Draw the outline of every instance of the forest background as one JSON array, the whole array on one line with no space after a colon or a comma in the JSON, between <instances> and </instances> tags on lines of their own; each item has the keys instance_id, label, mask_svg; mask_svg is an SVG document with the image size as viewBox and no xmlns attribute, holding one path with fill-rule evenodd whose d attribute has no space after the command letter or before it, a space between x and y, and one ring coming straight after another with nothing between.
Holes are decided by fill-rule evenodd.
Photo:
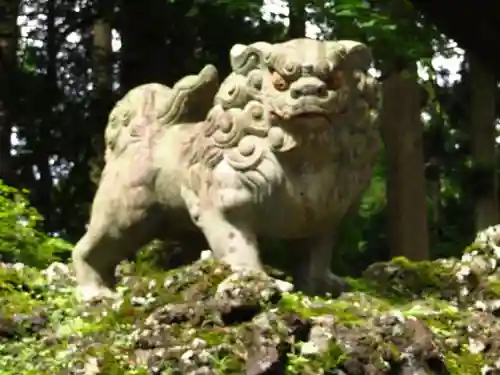
<instances>
[{"instance_id":1,"label":"forest background","mask_svg":"<svg viewBox=\"0 0 500 375\"><path fill-rule=\"evenodd\" d=\"M480 229L498 222L497 150L498 146L498 82L493 73L470 53L461 49L403 0L292 0L281 2L210 0L149 0L145 2L130 0L0 0L0 180L0 256L7 261L20 261L33 265L44 265L57 257L67 258L72 245L83 233L103 162L103 135L109 111L116 101L132 88L148 81L170 85L183 76L198 71L207 63L215 64L223 77L229 73L228 51L233 44L265 40L271 42L306 36L327 39L352 39L364 42L372 48L375 59L374 71L382 83L384 102L381 115L384 146L372 182L361 203L344 221L332 267L336 273L356 275L372 262L400 255L416 260L458 255ZM276 243L269 256L279 264L286 250Z\"/></svg>"}]
</instances>

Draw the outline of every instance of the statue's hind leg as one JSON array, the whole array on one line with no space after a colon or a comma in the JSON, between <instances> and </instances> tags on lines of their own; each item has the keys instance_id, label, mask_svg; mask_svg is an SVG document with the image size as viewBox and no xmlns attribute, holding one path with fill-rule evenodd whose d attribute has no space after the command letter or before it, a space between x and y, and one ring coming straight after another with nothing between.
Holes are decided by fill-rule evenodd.
<instances>
[{"instance_id":1,"label":"statue's hind leg","mask_svg":"<svg viewBox=\"0 0 500 375\"><path fill-rule=\"evenodd\" d=\"M297 261L293 271L294 282L298 289L310 295L319 295L329 293L336 296L348 289L348 284L340 277L331 272L331 262L335 244L335 236L329 231L314 236L298 240L289 241Z\"/></svg>"},{"instance_id":2,"label":"statue's hind leg","mask_svg":"<svg viewBox=\"0 0 500 375\"><path fill-rule=\"evenodd\" d=\"M152 194L147 186L133 186L123 183L121 179L108 175L102 179L94 200L89 226L85 234L76 245L72 253L72 258L76 276L78 297L83 300L89 300L95 298L112 296L115 283L115 268L122 260L132 257L138 249L153 239L155 230L152 209L154 202Z\"/></svg>"}]
</instances>

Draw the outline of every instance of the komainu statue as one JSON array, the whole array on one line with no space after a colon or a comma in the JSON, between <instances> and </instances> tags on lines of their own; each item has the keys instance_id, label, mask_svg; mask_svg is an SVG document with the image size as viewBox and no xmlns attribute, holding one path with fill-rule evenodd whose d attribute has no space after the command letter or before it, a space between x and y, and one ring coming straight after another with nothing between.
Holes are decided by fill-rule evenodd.
<instances>
[{"instance_id":1,"label":"komainu statue","mask_svg":"<svg viewBox=\"0 0 500 375\"><path fill-rule=\"evenodd\" d=\"M122 260L132 257L139 248L155 238L174 237L188 238L202 232L215 258L228 263L235 270L264 271L260 260L258 239L267 238L289 239L291 256L296 257L295 284L308 293L327 292L333 276L329 271L336 232L340 220L359 199L370 181L380 144L377 120L380 98L378 82L367 73L373 59L366 45L352 41L321 41L309 39L296 39L274 45L259 41L249 45L235 45L230 52L232 72L219 86L217 70L209 64L197 75L186 76L171 88L158 84L146 84L130 90L111 112L106 131L106 163L93 204L88 229L72 252L80 298L89 299L113 294L115 266Z\"/></svg>"}]
</instances>

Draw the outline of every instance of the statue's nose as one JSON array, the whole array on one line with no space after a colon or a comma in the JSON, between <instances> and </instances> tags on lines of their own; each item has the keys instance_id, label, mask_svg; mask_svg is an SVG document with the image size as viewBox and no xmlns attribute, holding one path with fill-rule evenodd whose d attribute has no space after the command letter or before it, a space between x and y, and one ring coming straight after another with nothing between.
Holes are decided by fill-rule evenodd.
<instances>
[{"instance_id":1,"label":"statue's nose","mask_svg":"<svg viewBox=\"0 0 500 375\"><path fill-rule=\"evenodd\" d=\"M322 81L314 77L304 77L292 83L290 90L290 94L293 99L298 99L302 97L309 96L313 96L322 97L327 95L327 89L326 84Z\"/></svg>"}]
</instances>

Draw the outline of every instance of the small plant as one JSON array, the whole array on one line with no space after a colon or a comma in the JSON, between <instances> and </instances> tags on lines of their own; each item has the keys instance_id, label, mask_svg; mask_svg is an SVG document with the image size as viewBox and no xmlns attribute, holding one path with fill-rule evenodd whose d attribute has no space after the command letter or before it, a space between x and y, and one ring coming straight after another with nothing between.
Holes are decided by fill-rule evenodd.
<instances>
[{"instance_id":1,"label":"small plant","mask_svg":"<svg viewBox=\"0 0 500 375\"><path fill-rule=\"evenodd\" d=\"M291 352L287 354L288 361L287 366L287 374L294 375L326 373L324 371L337 370L347 358L347 356L336 342L332 340L326 352L313 355L301 355L301 348L306 344L303 342L299 342L294 345Z\"/></svg>"},{"instance_id":2,"label":"small plant","mask_svg":"<svg viewBox=\"0 0 500 375\"><path fill-rule=\"evenodd\" d=\"M43 219L36 209L31 206L26 196L28 192L27 190L20 190L6 185L0 179L0 262L7 262L12 263L19 262L31 266L40 268L46 266L59 258L61 254L67 252L72 248L70 244L59 238L50 237L36 229Z\"/></svg>"}]
</instances>

